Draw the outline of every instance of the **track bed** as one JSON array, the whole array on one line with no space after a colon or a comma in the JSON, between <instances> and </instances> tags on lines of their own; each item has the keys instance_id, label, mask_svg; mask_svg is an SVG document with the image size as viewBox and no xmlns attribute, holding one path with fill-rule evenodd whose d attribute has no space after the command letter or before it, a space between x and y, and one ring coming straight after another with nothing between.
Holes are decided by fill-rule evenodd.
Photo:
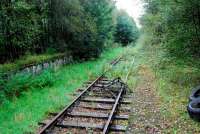
<instances>
[{"instance_id":1,"label":"track bed","mask_svg":"<svg viewBox=\"0 0 200 134\"><path fill-rule=\"evenodd\" d=\"M130 109L129 105L130 105L131 101L130 100L130 96L126 95L127 88L126 84L123 83L120 78L118 78L111 80L102 75L95 80L87 82L82 88L78 89L74 96L76 96L74 100L70 105L66 107L59 113L51 113L48 119L44 121L39 123L41 127L40 126L39 134L80 134L86 134L90 133L99 134L113 133L120 134L125 132L127 128ZM111 62L114 67L120 59Z\"/></svg>"}]
</instances>

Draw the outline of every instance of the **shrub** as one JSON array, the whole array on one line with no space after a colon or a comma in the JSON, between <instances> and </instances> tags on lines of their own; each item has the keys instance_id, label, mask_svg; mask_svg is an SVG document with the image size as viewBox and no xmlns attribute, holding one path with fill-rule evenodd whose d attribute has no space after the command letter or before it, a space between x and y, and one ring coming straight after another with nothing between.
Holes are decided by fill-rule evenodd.
<instances>
[{"instance_id":1,"label":"shrub","mask_svg":"<svg viewBox=\"0 0 200 134\"><path fill-rule=\"evenodd\" d=\"M13 77L8 80L5 80L1 75L0 80L0 89L1 87L0 96L0 102L2 102L6 99L11 98L14 96L18 97L25 91L32 89L40 88L41 89L48 86L52 86L56 78L56 73L51 70L45 70L40 74L36 76L34 76L30 74L17 74L13 76Z\"/></svg>"}]
</instances>

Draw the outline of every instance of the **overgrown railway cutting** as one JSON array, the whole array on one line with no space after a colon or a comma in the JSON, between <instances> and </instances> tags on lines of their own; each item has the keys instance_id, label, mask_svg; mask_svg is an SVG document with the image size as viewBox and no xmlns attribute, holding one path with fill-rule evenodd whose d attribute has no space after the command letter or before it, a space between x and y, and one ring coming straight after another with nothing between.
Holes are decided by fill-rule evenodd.
<instances>
[{"instance_id":1,"label":"overgrown railway cutting","mask_svg":"<svg viewBox=\"0 0 200 134\"><path fill-rule=\"evenodd\" d=\"M99 133L103 134L112 133L124 133L126 130L126 124L129 116L128 115L130 111L129 105L131 102L128 95L126 94L127 88L126 84L119 78L112 80L105 77L105 73L109 71L108 69L107 71L96 79L96 80L85 83L86 88L81 88L77 90L76 95L79 95L73 100L71 104L66 107L59 113L52 113L52 118L46 121L40 123L41 127L39 134L62 134L67 133L80 134L93 133L97 134ZM109 63L114 67L121 59L121 57Z\"/></svg>"}]
</instances>

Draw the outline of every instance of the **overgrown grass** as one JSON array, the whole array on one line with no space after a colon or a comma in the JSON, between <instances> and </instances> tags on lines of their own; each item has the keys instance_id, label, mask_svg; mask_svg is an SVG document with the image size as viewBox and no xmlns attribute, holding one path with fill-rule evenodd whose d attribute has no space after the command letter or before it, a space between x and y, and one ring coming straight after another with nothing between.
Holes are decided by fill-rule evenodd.
<instances>
[{"instance_id":1,"label":"overgrown grass","mask_svg":"<svg viewBox=\"0 0 200 134\"><path fill-rule=\"evenodd\" d=\"M191 57L181 57L183 58L170 57L167 53L164 48L162 48L160 44L149 45L149 39L146 37L144 37L143 47L139 52L137 56L140 64L144 64L149 67L154 71L155 75L156 86L157 92L162 99L162 107L161 111L171 122L171 126L169 130L166 130L166 133L199 133L200 130L199 123L195 122L189 118L186 108L188 102L188 98L192 90L195 86L199 85L200 81L200 61Z\"/></svg>"},{"instance_id":2,"label":"overgrown grass","mask_svg":"<svg viewBox=\"0 0 200 134\"><path fill-rule=\"evenodd\" d=\"M188 115L186 107L188 103L188 98L191 92L193 87L199 85L200 81L200 61L194 58L190 57L186 57L180 58L170 57L165 50L160 44L151 44L151 42L147 36L142 36L135 47L127 47L124 51L125 57L124 61L121 61L115 68L115 70L111 71L109 74L110 77L121 77L125 82L128 72L129 74L127 83L132 90L136 87L137 81L141 79L138 76L138 70L141 66L145 66L149 68L155 76L154 83L156 88L157 94L160 98L161 102L159 102L161 108L161 112L163 116L170 122L170 128L166 129L166 133L171 133L188 134L199 133L200 131L199 123L192 120ZM135 61L131 67L132 61Z\"/></svg>"},{"instance_id":3,"label":"overgrown grass","mask_svg":"<svg viewBox=\"0 0 200 134\"><path fill-rule=\"evenodd\" d=\"M194 59L189 61L188 61L186 57L184 60L184 57L177 59L178 58L171 59L166 57L162 57L163 60L159 59L156 59L162 61L154 67L154 69L157 75L157 88L164 101L163 109L163 113L169 115L172 120L176 119L173 125L174 125L173 129L178 133L182 133L184 131L183 127L179 128L181 127L179 126L185 126L185 132L190 133L198 132L200 131L199 124L190 119L187 112L186 107L188 103L188 98L192 91L193 90L191 89L200 84L200 67L195 65L200 63L199 61Z\"/></svg>"},{"instance_id":4,"label":"overgrown grass","mask_svg":"<svg viewBox=\"0 0 200 134\"><path fill-rule=\"evenodd\" d=\"M49 54L33 55L28 55L24 56L19 59L14 61L15 62L10 62L2 64L0 64L0 73L5 73L9 71L14 71L24 67L31 64L36 64L49 60L59 57L63 56L66 54L58 53L56 54Z\"/></svg>"},{"instance_id":5,"label":"overgrown grass","mask_svg":"<svg viewBox=\"0 0 200 134\"><path fill-rule=\"evenodd\" d=\"M101 73L103 69L107 67L107 62L119 56L123 49L124 48L116 48L111 50L111 49L104 52L100 58L96 60L87 62L68 65L62 68L58 71L53 73L49 72L43 76L40 79L39 77L31 80L30 83L34 81L34 80L40 82L43 77L49 77L49 73L54 76L52 78L50 75L50 85L47 87L39 86L35 86L28 89L28 91L23 92L20 97L5 101L3 105L1 105L0 114L0 133L7 134L12 134L10 133L19 134L29 132L35 132L37 128L37 123L45 118L46 114L49 112L53 112L57 111L61 108L69 103L71 99L70 94L74 92L76 88L80 87L83 83L83 82L88 80L96 76ZM49 78L43 78L48 80Z\"/></svg>"},{"instance_id":6,"label":"overgrown grass","mask_svg":"<svg viewBox=\"0 0 200 134\"><path fill-rule=\"evenodd\" d=\"M114 69L107 73L107 76L111 78L115 78L119 77L125 82L128 84L129 88L134 89L136 85L137 74L136 71L137 73L137 68L138 66L136 62L138 61L136 60L135 60L139 50L141 46L139 45L131 45L129 46L125 48L124 47L123 56L122 62L121 60Z\"/></svg>"},{"instance_id":7,"label":"overgrown grass","mask_svg":"<svg viewBox=\"0 0 200 134\"><path fill-rule=\"evenodd\" d=\"M45 70L40 74L35 76L30 74L24 74L22 73L14 75L13 77L8 80L5 79L0 77L0 87L1 91L0 92L1 96L0 101L0 105L9 99L10 100L14 97L18 97L23 94L24 91L27 91L36 88L41 88L49 86L52 86L55 80L56 80L56 76L53 70Z\"/></svg>"}]
</instances>

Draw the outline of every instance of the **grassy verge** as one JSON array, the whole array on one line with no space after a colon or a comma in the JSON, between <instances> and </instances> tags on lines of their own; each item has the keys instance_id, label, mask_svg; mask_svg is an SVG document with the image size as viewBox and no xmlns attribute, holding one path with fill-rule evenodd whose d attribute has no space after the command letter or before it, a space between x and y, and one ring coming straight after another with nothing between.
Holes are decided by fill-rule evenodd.
<instances>
[{"instance_id":1,"label":"grassy verge","mask_svg":"<svg viewBox=\"0 0 200 134\"><path fill-rule=\"evenodd\" d=\"M192 90L195 86L199 85L200 75L199 61L194 59L182 58L183 59L177 58L170 58L162 54L165 54L163 53L161 48L157 47L149 47L151 48L147 48L150 52L149 55L152 55L152 60L151 65L155 72L157 81L156 84L158 92L162 98L163 100L162 110L165 115L173 122L171 132L178 133L193 133L198 132L200 131L199 124L190 119L187 112L186 107L188 103L188 98ZM155 52L154 54L150 51L154 51L152 50L157 50L156 55L158 55L159 56L155 57Z\"/></svg>"},{"instance_id":2,"label":"grassy verge","mask_svg":"<svg viewBox=\"0 0 200 134\"><path fill-rule=\"evenodd\" d=\"M188 102L188 98L192 90L191 89L199 84L200 76L200 64L199 60L197 60L191 57L186 57L180 58L170 57L163 48L158 45L148 45L149 42L147 38L145 37L142 42L143 46L140 50L137 55L137 59L139 63L147 66L152 69L155 75L156 89L158 94L161 98L162 101L161 106L161 111L163 115L170 120L171 124L170 128L165 133L199 133L200 130L199 123L195 122L189 118L186 108Z\"/></svg>"},{"instance_id":3,"label":"grassy verge","mask_svg":"<svg viewBox=\"0 0 200 134\"><path fill-rule=\"evenodd\" d=\"M127 83L132 90L137 86L137 81L139 80L138 71L139 67L144 66L148 67L152 72L155 76L154 81L156 94L160 97L160 108L161 115L165 118L170 122L170 126L166 129L164 133L184 134L188 134L199 133L200 131L199 123L196 122L190 119L189 115L188 115L186 107L188 103L188 98L191 92L193 87L199 85L200 81L200 61L191 57L186 57L180 58L170 57L163 48L159 45L149 45L149 39L143 35L139 41L136 47L129 47L124 50L125 58L121 63L117 65L113 71L109 73L109 77L122 77L123 80L126 80L127 74L129 74ZM133 65L130 63L133 62Z\"/></svg>"},{"instance_id":4,"label":"grassy verge","mask_svg":"<svg viewBox=\"0 0 200 134\"><path fill-rule=\"evenodd\" d=\"M63 56L65 55L61 53L57 53L59 54L46 54L36 55L32 55L24 56L19 59L14 61L15 62L3 63L5 64L0 64L0 73L6 73L4 72L14 71L24 67L28 65L41 63L42 62L56 58Z\"/></svg>"},{"instance_id":5,"label":"grassy verge","mask_svg":"<svg viewBox=\"0 0 200 134\"><path fill-rule=\"evenodd\" d=\"M6 134L14 133L19 134L27 132L35 132L37 128L37 123L43 119L48 112L53 112L57 111L64 106L69 103L72 98L70 97L70 93L74 92L76 88L80 87L83 82L97 75L102 72L102 70L107 66L107 62L119 56L123 49L124 48L117 48L104 52L100 58L94 61L90 61L82 63L73 64L66 66L62 68L54 74L48 72L54 76L50 77L52 83L48 87L38 86L32 87L29 91L23 92L22 96L18 98L15 98L11 101L7 100L1 107L0 112L0 127L1 133Z\"/></svg>"},{"instance_id":6,"label":"grassy verge","mask_svg":"<svg viewBox=\"0 0 200 134\"><path fill-rule=\"evenodd\" d=\"M137 78L137 69L140 64L141 64L140 61L141 56L140 53L142 52L140 52L143 46L139 44L141 44L142 38L138 40L137 45L131 45L125 48L124 47L123 56L123 60L117 64L117 66L112 71L108 72L108 77L113 78L119 77L125 82L128 84L129 88L134 89L137 83L136 84Z\"/></svg>"}]
</instances>

